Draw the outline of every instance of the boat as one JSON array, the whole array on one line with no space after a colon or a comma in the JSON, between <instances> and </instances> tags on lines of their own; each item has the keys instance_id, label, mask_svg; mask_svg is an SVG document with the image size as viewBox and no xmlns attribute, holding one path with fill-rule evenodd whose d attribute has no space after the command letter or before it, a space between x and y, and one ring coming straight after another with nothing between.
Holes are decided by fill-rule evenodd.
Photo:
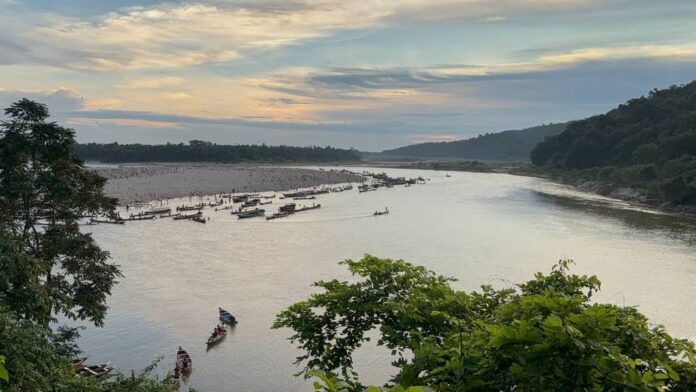
<instances>
[{"instance_id":1,"label":"boat","mask_svg":"<svg viewBox=\"0 0 696 392\"><path fill-rule=\"evenodd\" d=\"M213 333L207 340L206 345L211 346L218 343L222 340L223 340L227 333L227 329L220 330L216 329Z\"/></svg>"},{"instance_id":2,"label":"boat","mask_svg":"<svg viewBox=\"0 0 696 392\"><path fill-rule=\"evenodd\" d=\"M181 212L188 211L193 211L200 210L204 208L204 205L202 204L198 204L200 205L192 206L181 206L176 208L177 211L183 211Z\"/></svg>"},{"instance_id":3,"label":"boat","mask_svg":"<svg viewBox=\"0 0 696 392\"><path fill-rule=\"evenodd\" d=\"M445 176L446 178L450 178L452 176L450 174L446 174Z\"/></svg>"},{"instance_id":4,"label":"boat","mask_svg":"<svg viewBox=\"0 0 696 392\"><path fill-rule=\"evenodd\" d=\"M229 325L235 325L238 323L235 317L229 312L219 307L219 317L222 322Z\"/></svg>"},{"instance_id":5,"label":"boat","mask_svg":"<svg viewBox=\"0 0 696 392\"><path fill-rule=\"evenodd\" d=\"M193 214L183 215L178 215L173 217L174 221L175 220L192 219L200 216L201 214L200 210L199 212Z\"/></svg>"},{"instance_id":6,"label":"boat","mask_svg":"<svg viewBox=\"0 0 696 392\"><path fill-rule=\"evenodd\" d=\"M221 205L225 202L222 199L221 200L214 202L216 203L209 202L208 205L210 207L216 207Z\"/></svg>"},{"instance_id":7,"label":"boat","mask_svg":"<svg viewBox=\"0 0 696 392\"><path fill-rule=\"evenodd\" d=\"M261 196L262 198L267 199L272 199L276 197L276 194L272 194L274 195L269 195Z\"/></svg>"},{"instance_id":8,"label":"boat","mask_svg":"<svg viewBox=\"0 0 696 392\"><path fill-rule=\"evenodd\" d=\"M286 211L280 211L278 212L266 217L266 220L271 220L286 217L290 215L290 212Z\"/></svg>"},{"instance_id":9,"label":"boat","mask_svg":"<svg viewBox=\"0 0 696 392\"><path fill-rule=\"evenodd\" d=\"M243 208L250 207L254 206L259 205L260 201L259 199L249 199L243 203L241 207Z\"/></svg>"},{"instance_id":10,"label":"boat","mask_svg":"<svg viewBox=\"0 0 696 392\"><path fill-rule=\"evenodd\" d=\"M302 197L307 196L306 192L301 191L297 192L283 193L283 196L287 198L289 198Z\"/></svg>"},{"instance_id":11,"label":"boat","mask_svg":"<svg viewBox=\"0 0 696 392\"><path fill-rule=\"evenodd\" d=\"M314 196L302 196L300 197L294 197L293 200L313 200L317 198Z\"/></svg>"},{"instance_id":12,"label":"boat","mask_svg":"<svg viewBox=\"0 0 696 392\"><path fill-rule=\"evenodd\" d=\"M308 206L299 208L300 209L295 209L294 212L300 212L310 210L317 209L321 207L321 204L313 204L312 206Z\"/></svg>"},{"instance_id":13,"label":"boat","mask_svg":"<svg viewBox=\"0 0 696 392\"><path fill-rule=\"evenodd\" d=\"M247 200L249 196L247 195L237 195L239 196L234 196L232 199L233 203L238 203L243 202Z\"/></svg>"},{"instance_id":14,"label":"boat","mask_svg":"<svg viewBox=\"0 0 696 392\"><path fill-rule=\"evenodd\" d=\"M145 215L151 215L170 214L171 212L171 208L166 207L162 207L160 208L154 208L148 211L143 212L142 214Z\"/></svg>"},{"instance_id":15,"label":"boat","mask_svg":"<svg viewBox=\"0 0 696 392\"><path fill-rule=\"evenodd\" d=\"M272 201L268 200L270 201L263 202L259 202L258 205L267 205L272 203Z\"/></svg>"},{"instance_id":16,"label":"boat","mask_svg":"<svg viewBox=\"0 0 696 392\"><path fill-rule=\"evenodd\" d=\"M192 361L190 356L185 350L184 351L180 345L177 352L177 356L176 363L181 370L182 368L182 371L186 371L191 369L192 365Z\"/></svg>"},{"instance_id":17,"label":"boat","mask_svg":"<svg viewBox=\"0 0 696 392\"><path fill-rule=\"evenodd\" d=\"M87 359L87 357L80 357L82 358L77 358L72 360L72 364L73 364L75 370L79 370L83 368L84 367L84 363Z\"/></svg>"},{"instance_id":18,"label":"boat","mask_svg":"<svg viewBox=\"0 0 696 392\"><path fill-rule=\"evenodd\" d=\"M155 216L153 215L149 215L145 216L141 215L132 215L128 218L125 218L122 220L127 221L131 221L150 220L155 219Z\"/></svg>"},{"instance_id":19,"label":"boat","mask_svg":"<svg viewBox=\"0 0 696 392\"><path fill-rule=\"evenodd\" d=\"M123 220L102 220L93 218L89 220L91 221L89 222L95 223L114 224L123 224L126 222Z\"/></svg>"},{"instance_id":20,"label":"boat","mask_svg":"<svg viewBox=\"0 0 696 392\"><path fill-rule=\"evenodd\" d=\"M373 215L376 216L385 215L389 213L388 207L387 209L386 206L384 211L375 211Z\"/></svg>"},{"instance_id":21,"label":"boat","mask_svg":"<svg viewBox=\"0 0 696 392\"><path fill-rule=\"evenodd\" d=\"M108 363L103 363L105 364L95 365L83 367L76 372L77 376L82 377L92 377L99 378L104 376L111 372L114 368Z\"/></svg>"},{"instance_id":22,"label":"boat","mask_svg":"<svg viewBox=\"0 0 696 392\"><path fill-rule=\"evenodd\" d=\"M204 218L201 216L197 216L190 219L196 222L205 224L206 222L205 218Z\"/></svg>"},{"instance_id":23,"label":"boat","mask_svg":"<svg viewBox=\"0 0 696 392\"><path fill-rule=\"evenodd\" d=\"M239 212L237 215L239 219L243 219L255 217L262 216L266 213L264 209L255 208L257 209L247 211Z\"/></svg>"},{"instance_id":24,"label":"boat","mask_svg":"<svg viewBox=\"0 0 696 392\"><path fill-rule=\"evenodd\" d=\"M215 212L219 211L226 210L234 208L234 206L230 205L228 206L227 206L219 208L215 208Z\"/></svg>"},{"instance_id":25,"label":"boat","mask_svg":"<svg viewBox=\"0 0 696 392\"><path fill-rule=\"evenodd\" d=\"M279 207L279 211L281 212L285 212L292 213L295 211L296 205L295 203L289 203Z\"/></svg>"}]
</instances>

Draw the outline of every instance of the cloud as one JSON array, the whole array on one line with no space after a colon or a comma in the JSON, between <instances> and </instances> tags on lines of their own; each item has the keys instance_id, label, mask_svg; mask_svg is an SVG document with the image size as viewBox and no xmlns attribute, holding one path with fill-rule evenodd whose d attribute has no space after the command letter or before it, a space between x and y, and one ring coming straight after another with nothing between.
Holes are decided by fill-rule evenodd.
<instances>
[{"instance_id":1,"label":"cloud","mask_svg":"<svg viewBox=\"0 0 696 392\"><path fill-rule=\"evenodd\" d=\"M560 12L575 9L588 8L607 3L597 0L430 0L345 2L337 0L312 0L286 1L274 0L250 3L235 3L216 1L205 3L170 3L126 8L95 17L74 18L57 15L45 15L39 27L28 27L36 24L29 20L20 37L14 37L13 55L6 61L39 63L86 71L105 70L117 71L145 69L179 68L237 60L250 51L274 48L332 34L341 31L448 20L477 20L500 21L507 15ZM31 53L21 53L28 47L34 48Z\"/></svg>"},{"instance_id":2,"label":"cloud","mask_svg":"<svg viewBox=\"0 0 696 392\"><path fill-rule=\"evenodd\" d=\"M158 89L166 87L171 87L178 86L184 83L184 79L176 77L162 77L160 78L147 78L131 79L126 82L125 87L131 89Z\"/></svg>"},{"instance_id":3,"label":"cloud","mask_svg":"<svg viewBox=\"0 0 696 392\"><path fill-rule=\"evenodd\" d=\"M13 103L23 98L33 100L48 105L49 109L52 114L59 114L64 112L82 109L84 105L84 101L79 92L73 89L61 87L57 89L42 91L18 90L9 90L0 88L0 108L4 109L8 107Z\"/></svg>"}]
</instances>

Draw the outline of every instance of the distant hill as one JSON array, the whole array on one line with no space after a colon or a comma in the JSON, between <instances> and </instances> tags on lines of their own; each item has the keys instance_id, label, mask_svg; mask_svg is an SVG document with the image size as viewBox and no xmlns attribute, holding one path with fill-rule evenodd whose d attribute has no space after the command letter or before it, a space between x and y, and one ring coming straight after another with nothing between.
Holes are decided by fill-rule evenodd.
<instances>
[{"instance_id":1,"label":"distant hill","mask_svg":"<svg viewBox=\"0 0 696 392\"><path fill-rule=\"evenodd\" d=\"M565 131L542 142L532 151L531 158L533 164L587 179L595 180L615 187L626 186L644 189L660 203L696 205L696 81L682 86L673 86L667 89L651 91L648 96L633 99L606 113L570 123Z\"/></svg>"},{"instance_id":2,"label":"distant hill","mask_svg":"<svg viewBox=\"0 0 696 392\"><path fill-rule=\"evenodd\" d=\"M449 158L491 160L528 160L533 148L547 137L559 134L566 128L567 123L558 123L538 126L520 130L512 130L495 133L490 133L469 139L446 142L434 142L411 145L391 150L386 150L378 155L385 157L424 158Z\"/></svg>"}]
</instances>

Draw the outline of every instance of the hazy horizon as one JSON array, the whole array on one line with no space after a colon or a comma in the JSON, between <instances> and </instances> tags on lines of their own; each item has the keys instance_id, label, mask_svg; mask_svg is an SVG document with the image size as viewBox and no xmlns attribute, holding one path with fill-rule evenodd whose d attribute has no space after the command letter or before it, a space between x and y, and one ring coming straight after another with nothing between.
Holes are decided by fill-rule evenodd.
<instances>
[{"instance_id":1,"label":"hazy horizon","mask_svg":"<svg viewBox=\"0 0 696 392\"><path fill-rule=\"evenodd\" d=\"M343 3L333 0L275 1L250 2L213 0L192 2L66 0L61 2L0 0L0 54L0 106L25 97L49 104L53 119L76 129L79 142L160 143L205 140L221 144L326 145L376 152L418 142L459 140L486 133L568 121L602 113L651 90L696 80L696 12L696 2L680 0L662 2L614 0L427 1Z\"/></svg>"}]
</instances>

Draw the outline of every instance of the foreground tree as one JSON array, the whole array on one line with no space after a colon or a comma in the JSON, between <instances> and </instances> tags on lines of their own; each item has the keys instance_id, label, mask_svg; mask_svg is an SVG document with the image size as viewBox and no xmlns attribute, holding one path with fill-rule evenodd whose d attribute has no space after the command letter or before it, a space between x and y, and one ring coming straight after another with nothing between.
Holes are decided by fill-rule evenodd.
<instances>
[{"instance_id":1,"label":"foreground tree","mask_svg":"<svg viewBox=\"0 0 696 392\"><path fill-rule=\"evenodd\" d=\"M342 261L359 280L353 283L334 280L314 283L323 291L279 314L273 328L289 327L295 331L291 338L305 353L297 358L305 376L315 376L318 371L330 378L338 375L353 391L362 389L352 368L352 352L369 340L368 332L377 328L380 337L377 344L390 348L397 359L394 363L398 370L392 381L404 387L425 386L441 391L530 391L553 390L598 391L623 390L646 391L696 391L696 357L692 343L670 337L662 326L651 326L646 318L633 308L590 302L591 296L601 287L597 277L572 275L568 272L569 261L560 261L547 276L540 273L531 280L512 289L497 290L485 285L479 292L467 293L454 290L448 284L453 280L405 262L366 256L361 261Z\"/></svg>"},{"instance_id":2,"label":"foreground tree","mask_svg":"<svg viewBox=\"0 0 696 392\"><path fill-rule=\"evenodd\" d=\"M89 235L80 232L77 221L86 215L112 213L116 203L115 199L104 196L103 189L105 179L86 169L73 152L75 144L74 131L46 121L49 115L46 105L23 99L4 111L9 119L0 123L0 272L0 300L19 316L47 325L55 313L61 313L72 319L87 319L98 325L102 325L106 311L105 301L119 274L119 269L108 261L108 253L101 250Z\"/></svg>"}]
</instances>

